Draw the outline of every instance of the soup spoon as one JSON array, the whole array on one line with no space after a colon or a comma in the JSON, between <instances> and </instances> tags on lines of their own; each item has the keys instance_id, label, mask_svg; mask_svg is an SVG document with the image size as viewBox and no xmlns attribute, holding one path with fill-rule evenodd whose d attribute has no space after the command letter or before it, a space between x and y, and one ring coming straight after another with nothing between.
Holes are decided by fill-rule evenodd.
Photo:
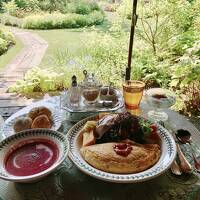
<instances>
[{"instance_id":1,"label":"soup spoon","mask_svg":"<svg viewBox=\"0 0 200 200\"><path fill-rule=\"evenodd\" d=\"M186 130L180 129L178 131L177 129L176 135L177 139L182 143L185 144L189 144L192 156L194 162L194 166L197 172L200 172L200 160L199 162L195 155L194 151L191 145L192 139L190 132Z\"/></svg>"}]
</instances>

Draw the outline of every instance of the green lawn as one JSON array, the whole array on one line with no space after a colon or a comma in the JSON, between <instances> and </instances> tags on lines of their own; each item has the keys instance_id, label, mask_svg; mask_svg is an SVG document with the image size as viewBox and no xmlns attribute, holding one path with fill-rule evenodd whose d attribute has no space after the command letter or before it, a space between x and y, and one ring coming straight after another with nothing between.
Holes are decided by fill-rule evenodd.
<instances>
[{"instance_id":1,"label":"green lawn","mask_svg":"<svg viewBox=\"0 0 200 200\"><path fill-rule=\"evenodd\" d=\"M16 37L15 38L16 44L9 49L6 53L0 56L0 70L6 66L20 51L23 47L23 45L21 41Z\"/></svg>"},{"instance_id":2,"label":"green lawn","mask_svg":"<svg viewBox=\"0 0 200 200\"><path fill-rule=\"evenodd\" d=\"M59 51L59 56L63 56L61 54L62 51L66 52L63 54L65 57L66 53L72 57L84 48L86 44L85 45L82 41L85 36L84 30L85 31L90 31L90 28L82 28L78 29L64 29L42 30L26 30L35 33L39 35L48 42L48 48L40 64L41 68L42 66L46 67L50 65L51 65L52 59L58 59L58 53ZM16 40L16 45L9 49L8 52L0 57L0 69L2 68L12 60L21 49L23 45L17 37ZM96 26L99 30L107 30L110 25L110 21L106 20L105 21L102 25Z\"/></svg>"},{"instance_id":3,"label":"green lawn","mask_svg":"<svg viewBox=\"0 0 200 200\"><path fill-rule=\"evenodd\" d=\"M85 44L83 44L82 39L84 36L84 34L83 29L57 29L53 30L37 30L31 31L38 34L39 35L48 42L48 48L44 56L40 65L41 67L44 66L48 66L58 53L64 51L66 54L66 50L69 55L72 55L83 48Z\"/></svg>"},{"instance_id":4,"label":"green lawn","mask_svg":"<svg viewBox=\"0 0 200 200\"><path fill-rule=\"evenodd\" d=\"M49 65L52 59L54 59L56 55L60 52L65 51L65 55L66 55L66 51L72 58L74 54L78 54L87 44L83 43L82 40L85 39L85 31L90 31L91 28L80 28L78 29L63 29L43 30L27 30L39 35L48 42L48 48L40 64L41 68L43 66L45 67ZM106 19L103 24L96 26L96 28L100 30L105 31L109 28L111 23L109 19Z\"/></svg>"}]
</instances>

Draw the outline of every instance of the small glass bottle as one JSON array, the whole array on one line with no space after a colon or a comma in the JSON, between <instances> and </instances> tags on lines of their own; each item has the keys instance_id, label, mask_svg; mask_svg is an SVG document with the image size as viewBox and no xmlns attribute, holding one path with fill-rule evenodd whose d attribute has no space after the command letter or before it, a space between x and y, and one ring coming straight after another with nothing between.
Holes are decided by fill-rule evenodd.
<instances>
[{"instance_id":1,"label":"small glass bottle","mask_svg":"<svg viewBox=\"0 0 200 200\"><path fill-rule=\"evenodd\" d=\"M68 102L69 106L75 109L79 107L80 103L81 96L80 91L80 89L77 84L77 79L75 75L73 76L72 77L72 83L71 87L68 91Z\"/></svg>"}]
</instances>

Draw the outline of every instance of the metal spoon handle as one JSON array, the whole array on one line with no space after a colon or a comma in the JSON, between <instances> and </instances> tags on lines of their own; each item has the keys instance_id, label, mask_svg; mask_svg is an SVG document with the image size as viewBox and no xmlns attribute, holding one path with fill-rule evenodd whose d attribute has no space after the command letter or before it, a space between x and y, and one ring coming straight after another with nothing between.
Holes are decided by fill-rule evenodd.
<instances>
[{"instance_id":1,"label":"metal spoon handle","mask_svg":"<svg viewBox=\"0 0 200 200\"><path fill-rule=\"evenodd\" d=\"M190 143L186 143L189 144L190 150L193 158L194 164L195 169L199 172L200 172L200 163L196 157L196 156L193 149L192 145Z\"/></svg>"},{"instance_id":2,"label":"metal spoon handle","mask_svg":"<svg viewBox=\"0 0 200 200\"><path fill-rule=\"evenodd\" d=\"M173 163L172 162L171 168L170 168L173 174L177 175L181 175L182 173L182 172L179 166L176 161L175 159Z\"/></svg>"},{"instance_id":3,"label":"metal spoon handle","mask_svg":"<svg viewBox=\"0 0 200 200\"><path fill-rule=\"evenodd\" d=\"M177 147L177 152L179 157L180 163L181 168L183 172L187 173L191 171L192 169L192 167L185 157L178 143L177 145L176 143Z\"/></svg>"}]
</instances>

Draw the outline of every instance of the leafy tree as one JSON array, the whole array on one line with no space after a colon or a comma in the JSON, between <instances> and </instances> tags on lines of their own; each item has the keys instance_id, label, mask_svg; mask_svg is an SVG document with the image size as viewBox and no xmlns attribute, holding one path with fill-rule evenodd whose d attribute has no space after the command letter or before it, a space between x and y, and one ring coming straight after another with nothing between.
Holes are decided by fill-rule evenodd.
<instances>
[{"instance_id":1,"label":"leafy tree","mask_svg":"<svg viewBox=\"0 0 200 200\"><path fill-rule=\"evenodd\" d=\"M169 15L166 12L166 6L168 6L165 0L155 0L147 3L143 0L142 5L139 10L140 16L139 14L138 25L136 32L138 36L151 46L154 54L156 55L158 50L162 45L164 43L169 40L172 31L170 27Z\"/></svg>"}]
</instances>

